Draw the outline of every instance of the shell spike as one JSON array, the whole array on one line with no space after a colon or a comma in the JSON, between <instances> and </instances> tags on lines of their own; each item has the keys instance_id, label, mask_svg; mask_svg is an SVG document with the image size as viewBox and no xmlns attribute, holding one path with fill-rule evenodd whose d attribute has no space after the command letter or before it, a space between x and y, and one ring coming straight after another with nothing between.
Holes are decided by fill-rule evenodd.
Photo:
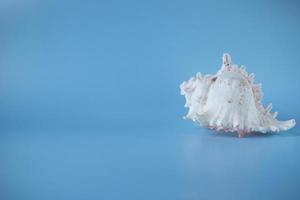
<instances>
[{"instance_id":1,"label":"shell spike","mask_svg":"<svg viewBox=\"0 0 300 200\"><path fill-rule=\"evenodd\" d=\"M249 78L251 82L255 82L254 81L255 76L254 73L251 73L249 76Z\"/></svg>"},{"instance_id":2,"label":"shell spike","mask_svg":"<svg viewBox=\"0 0 300 200\"><path fill-rule=\"evenodd\" d=\"M239 69L241 70L239 71L245 71L246 69L247 68L243 65L241 65Z\"/></svg>"},{"instance_id":3,"label":"shell spike","mask_svg":"<svg viewBox=\"0 0 300 200\"><path fill-rule=\"evenodd\" d=\"M272 107L272 103L271 103L266 107L265 112L268 113L271 111Z\"/></svg>"},{"instance_id":4,"label":"shell spike","mask_svg":"<svg viewBox=\"0 0 300 200\"><path fill-rule=\"evenodd\" d=\"M257 84L254 86L258 89L257 90L261 91L262 88L262 84L260 83L258 84Z\"/></svg>"},{"instance_id":5,"label":"shell spike","mask_svg":"<svg viewBox=\"0 0 300 200\"><path fill-rule=\"evenodd\" d=\"M229 54L228 53L224 53L223 56L223 65L227 66L231 65L231 58Z\"/></svg>"},{"instance_id":6,"label":"shell spike","mask_svg":"<svg viewBox=\"0 0 300 200\"><path fill-rule=\"evenodd\" d=\"M196 75L197 79L200 79L200 81L203 77L201 73L202 72L198 72Z\"/></svg>"},{"instance_id":7,"label":"shell spike","mask_svg":"<svg viewBox=\"0 0 300 200\"><path fill-rule=\"evenodd\" d=\"M277 118L278 112L274 112L273 114L272 112L272 116L275 120L276 116Z\"/></svg>"},{"instance_id":8,"label":"shell spike","mask_svg":"<svg viewBox=\"0 0 300 200\"><path fill-rule=\"evenodd\" d=\"M247 77L249 76L247 71L246 70L245 66L242 66L239 68L239 72L243 75Z\"/></svg>"}]
</instances>

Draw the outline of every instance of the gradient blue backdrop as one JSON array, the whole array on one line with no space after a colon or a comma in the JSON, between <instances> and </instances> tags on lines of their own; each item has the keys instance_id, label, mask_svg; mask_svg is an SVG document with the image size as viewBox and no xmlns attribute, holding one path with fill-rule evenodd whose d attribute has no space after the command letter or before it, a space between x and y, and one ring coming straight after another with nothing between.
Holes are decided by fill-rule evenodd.
<instances>
[{"instance_id":1,"label":"gradient blue backdrop","mask_svg":"<svg viewBox=\"0 0 300 200\"><path fill-rule=\"evenodd\" d=\"M266 1L229 1L163 0L143 1L131 0L125 1L27 0L5 0L0 2L0 183L0 199L44 200L57 199L164 199L300 199L300 134L297 126L288 132L267 136L250 137L240 140L231 135L217 134L198 127L191 122L182 120L185 113L184 99L179 92L179 84L199 71L203 73L214 73L220 68L222 52L227 52L231 54L235 63L246 65L248 71L256 73L256 82L263 84L264 104L272 102L274 109L279 111L279 119L295 118L299 123L300 51L300 4L296 1Z\"/></svg>"}]
</instances>

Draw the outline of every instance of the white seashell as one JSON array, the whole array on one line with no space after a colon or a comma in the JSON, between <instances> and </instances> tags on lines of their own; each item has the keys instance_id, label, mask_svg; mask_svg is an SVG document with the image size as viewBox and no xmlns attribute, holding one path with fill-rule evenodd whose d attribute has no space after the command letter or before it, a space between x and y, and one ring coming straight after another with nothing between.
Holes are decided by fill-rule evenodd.
<instances>
[{"instance_id":1,"label":"white seashell","mask_svg":"<svg viewBox=\"0 0 300 200\"><path fill-rule=\"evenodd\" d=\"M239 137L243 137L246 133L255 132L262 132L262 133L279 131L283 130L287 130L295 126L296 123L294 119L284 121L280 121L276 119L278 112L271 113L272 104L269 104L265 109L261 102L263 94L261 91L261 84L254 84L254 74L248 75L244 66L238 67L237 65L233 64L230 55L226 53L223 56L223 61L221 69L214 75L202 75L201 73L197 73L196 77L192 77L189 81L183 82L180 86L181 94L185 96L186 100L185 106L189 108L188 114L184 117L200 124L201 125L218 131L223 130L227 132L239 132Z\"/></svg>"}]
</instances>

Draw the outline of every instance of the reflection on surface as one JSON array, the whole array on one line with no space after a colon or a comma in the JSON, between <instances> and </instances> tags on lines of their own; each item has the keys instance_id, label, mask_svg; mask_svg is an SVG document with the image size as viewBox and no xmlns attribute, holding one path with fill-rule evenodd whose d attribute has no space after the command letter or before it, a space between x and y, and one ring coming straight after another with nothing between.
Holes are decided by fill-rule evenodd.
<instances>
[{"instance_id":1,"label":"reflection on surface","mask_svg":"<svg viewBox=\"0 0 300 200\"><path fill-rule=\"evenodd\" d=\"M198 129L170 130L164 129L151 131L143 129L129 131L113 130L86 132L19 132L1 135L0 145L1 179L0 185L2 190L1 197L5 196L5 199L20 199L24 200L49 199L194 199L297 199L299 195L298 186L300 182L300 175L299 171L300 163L298 154L300 146L299 137L292 137L293 133L289 132L287 136L274 135L269 137L253 137L241 139L222 135L217 135L208 130L197 128Z\"/></svg>"},{"instance_id":2,"label":"reflection on surface","mask_svg":"<svg viewBox=\"0 0 300 200\"><path fill-rule=\"evenodd\" d=\"M182 155L183 165L188 181L188 193L192 199L203 198L224 199L258 199L262 198L273 199L284 199L288 193L290 199L295 199L300 195L296 190L295 184L299 184L300 180L300 173L296 172L300 165L297 153L299 141L297 133L284 133L269 135L256 134L246 138L240 139L232 135L216 134L211 131L202 129L185 135L182 142Z\"/></svg>"}]
</instances>

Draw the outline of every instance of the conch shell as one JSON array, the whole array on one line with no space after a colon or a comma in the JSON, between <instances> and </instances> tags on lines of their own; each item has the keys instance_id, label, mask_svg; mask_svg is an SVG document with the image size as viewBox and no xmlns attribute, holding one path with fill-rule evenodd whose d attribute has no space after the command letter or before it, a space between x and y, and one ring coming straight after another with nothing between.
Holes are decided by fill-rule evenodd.
<instances>
[{"instance_id":1,"label":"conch shell","mask_svg":"<svg viewBox=\"0 0 300 200\"><path fill-rule=\"evenodd\" d=\"M201 73L197 73L196 76L187 81L183 82L180 86L181 94L185 96L186 100L185 107L189 108L188 114L184 117L198 123L203 126L220 131L238 132L239 137L244 137L247 133L256 132L261 132L263 133L287 130L295 126L295 120L280 121L276 119L278 112L271 112L272 104L264 107L261 102L262 97L261 86L260 84L254 84L254 74L248 74L243 66L232 64L229 54L223 54L223 61L221 69L214 75L207 75L203 76Z\"/></svg>"}]
</instances>

